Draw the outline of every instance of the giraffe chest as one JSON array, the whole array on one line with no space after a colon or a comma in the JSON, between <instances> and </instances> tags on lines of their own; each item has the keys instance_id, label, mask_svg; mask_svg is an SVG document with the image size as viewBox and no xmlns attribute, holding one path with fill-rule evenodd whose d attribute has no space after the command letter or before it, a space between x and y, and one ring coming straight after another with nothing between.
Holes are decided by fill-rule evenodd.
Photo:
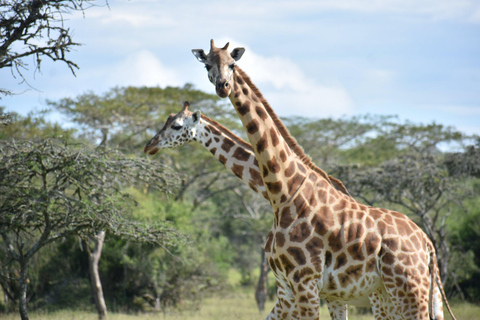
<instances>
[{"instance_id":1,"label":"giraffe chest","mask_svg":"<svg viewBox=\"0 0 480 320\"><path fill-rule=\"evenodd\" d=\"M342 228L336 232L328 231L324 236L320 236L314 229L311 224L298 221L285 228L273 227L268 236L265 246L266 257L272 270L279 281L291 287L294 293L297 288L304 288L308 284L314 283L317 288L318 295L322 298L344 301L355 301L366 297L380 285L380 278L377 272L375 253L367 254L368 250L363 243L356 242L358 246L351 247L345 244L348 239L348 231ZM347 238L341 241L345 246L332 245L332 237ZM346 226L348 230L348 222Z\"/></svg>"}]
</instances>

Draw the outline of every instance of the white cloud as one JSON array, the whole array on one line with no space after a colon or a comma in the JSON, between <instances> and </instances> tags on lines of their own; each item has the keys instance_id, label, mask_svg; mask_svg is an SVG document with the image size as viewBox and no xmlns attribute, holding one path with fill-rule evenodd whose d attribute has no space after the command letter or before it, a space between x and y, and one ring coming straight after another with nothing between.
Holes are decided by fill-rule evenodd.
<instances>
[{"instance_id":1,"label":"white cloud","mask_svg":"<svg viewBox=\"0 0 480 320\"><path fill-rule=\"evenodd\" d=\"M301 1L291 2L284 2L276 7L297 11L347 11L364 13L387 14L391 13L396 14L406 14L421 15L434 20L461 20L467 22L480 22L478 19L472 19L480 8L480 3L475 0L458 0L454 1L450 0L390 0L386 1L378 0L314 0Z\"/></svg>"},{"instance_id":2,"label":"white cloud","mask_svg":"<svg viewBox=\"0 0 480 320\"><path fill-rule=\"evenodd\" d=\"M325 84L319 83L305 74L298 65L286 58L277 56L267 57L256 54L246 47L246 52L240 61L239 66L249 75L252 80L279 115L298 115L315 117L330 116L338 116L346 114L351 114L353 111L353 102L345 88L341 85ZM223 41L219 41L218 44L223 43Z\"/></svg>"},{"instance_id":3,"label":"white cloud","mask_svg":"<svg viewBox=\"0 0 480 320\"><path fill-rule=\"evenodd\" d=\"M178 23L167 11L163 10L161 6L155 7L155 4L148 1L136 1L136 3L120 1L112 1L110 0L108 8L102 5L89 8L85 13L81 12L74 12L73 17L77 19L83 19L85 17L96 20L102 25L114 25L122 27L144 28L151 27L169 27L178 25ZM162 4L164 9L166 6ZM169 9L173 9L173 6Z\"/></svg>"},{"instance_id":4,"label":"white cloud","mask_svg":"<svg viewBox=\"0 0 480 320\"><path fill-rule=\"evenodd\" d=\"M128 56L114 67L111 73L107 77L107 81L110 86L168 86L166 85L177 86L182 84L179 80L176 71L163 65L162 63L154 54L147 50L143 50Z\"/></svg>"}]
</instances>

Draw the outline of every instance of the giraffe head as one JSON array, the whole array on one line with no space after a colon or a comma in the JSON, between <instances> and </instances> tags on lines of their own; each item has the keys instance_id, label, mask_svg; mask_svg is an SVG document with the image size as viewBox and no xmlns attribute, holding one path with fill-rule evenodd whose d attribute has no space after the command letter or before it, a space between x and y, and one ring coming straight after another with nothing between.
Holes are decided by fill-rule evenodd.
<instances>
[{"instance_id":1,"label":"giraffe head","mask_svg":"<svg viewBox=\"0 0 480 320\"><path fill-rule=\"evenodd\" d=\"M146 145L144 151L146 153L152 155L156 154L160 149L180 146L195 139L197 131L195 127L199 124L201 117L201 111L191 112L188 110L189 104L186 100L182 109L179 113L170 115L162 128Z\"/></svg>"},{"instance_id":2,"label":"giraffe head","mask_svg":"<svg viewBox=\"0 0 480 320\"><path fill-rule=\"evenodd\" d=\"M208 77L210 82L215 85L217 95L224 99L231 94L231 87L232 77L235 66L235 62L241 58L246 49L242 48L235 48L232 52L228 52L229 42L222 48L215 47L213 39L212 38L210 51L208 55L201 49L193 49L192 52L200 62L204 63L208 73Z\"/></svg>"}]
</instances>

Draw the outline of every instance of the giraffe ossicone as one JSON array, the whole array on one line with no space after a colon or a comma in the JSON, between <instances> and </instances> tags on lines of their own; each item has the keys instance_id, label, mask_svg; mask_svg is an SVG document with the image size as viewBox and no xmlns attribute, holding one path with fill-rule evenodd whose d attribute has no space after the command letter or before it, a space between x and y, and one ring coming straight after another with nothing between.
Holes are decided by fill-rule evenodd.
<instances>
[{"instance_id":1,"label":"giraffe ossicone","mask_svg":"<svg viewBox=\"0 0 480 320\"><path fill-rule=\"evenodd\" d=\"M327 174L313 164L296 142L251 80L236 64L245 50L240 47L228 53L228 46L216 48L212 40L209 55L200 49L192 50L199 61L205 64L210 82L214 84L219 97L229 97L241 120L253 149L274 214L274 221L265 246L266 255L277 282L278 301L266 319L317 319L320 299L326 299L332 319L347 319L346 305L369 300L376 319L443 319L442 295L450 313L453 317L441 285L434 247L424 232L410 219L403 214L394 211L366 206L358 202L347 194L338 191Z\"/></svg>"}]
</instances>

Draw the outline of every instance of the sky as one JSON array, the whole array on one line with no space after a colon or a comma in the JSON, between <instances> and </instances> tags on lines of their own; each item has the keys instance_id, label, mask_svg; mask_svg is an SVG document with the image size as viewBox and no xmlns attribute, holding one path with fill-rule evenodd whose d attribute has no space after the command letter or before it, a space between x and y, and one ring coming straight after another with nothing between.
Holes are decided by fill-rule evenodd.
<instances>
[{"instance_id":1,"label":"sky","mask_svg":"<svg viewBox=\"0 0 480 320\"><path fill-rule=\"evenodd\" d=\"M189 82L199 89L214 94L214 87L208 80L206 71L191 53L191 48L209 50L210 38L219 47L230 41L230 48L245 47L246 51L238 64L250 77L280 116L304 116L313 118L344 117L367 114L398 115L400 119L425 124L433 122L453 127L468 134L480 134L480 0L319 0L271 1L109 0L107 6L100 0L98 6L66 17L65 25L73 31L74 41L81 43L68 57L80 66L74 77L64 63L43 60L41 72L33 72L33 60L26 60L32 69L25 73L29 85L14 77L9 69L0 69L0 86L18 94L1 98L0 105L24 115L31 111L46 109L46 100L56 101L68 97L74 97L90 91L101 95L116 86L182 86ZM64 122L69 120L52 113L52 121Z\"/></svg>"}]
</instances>

